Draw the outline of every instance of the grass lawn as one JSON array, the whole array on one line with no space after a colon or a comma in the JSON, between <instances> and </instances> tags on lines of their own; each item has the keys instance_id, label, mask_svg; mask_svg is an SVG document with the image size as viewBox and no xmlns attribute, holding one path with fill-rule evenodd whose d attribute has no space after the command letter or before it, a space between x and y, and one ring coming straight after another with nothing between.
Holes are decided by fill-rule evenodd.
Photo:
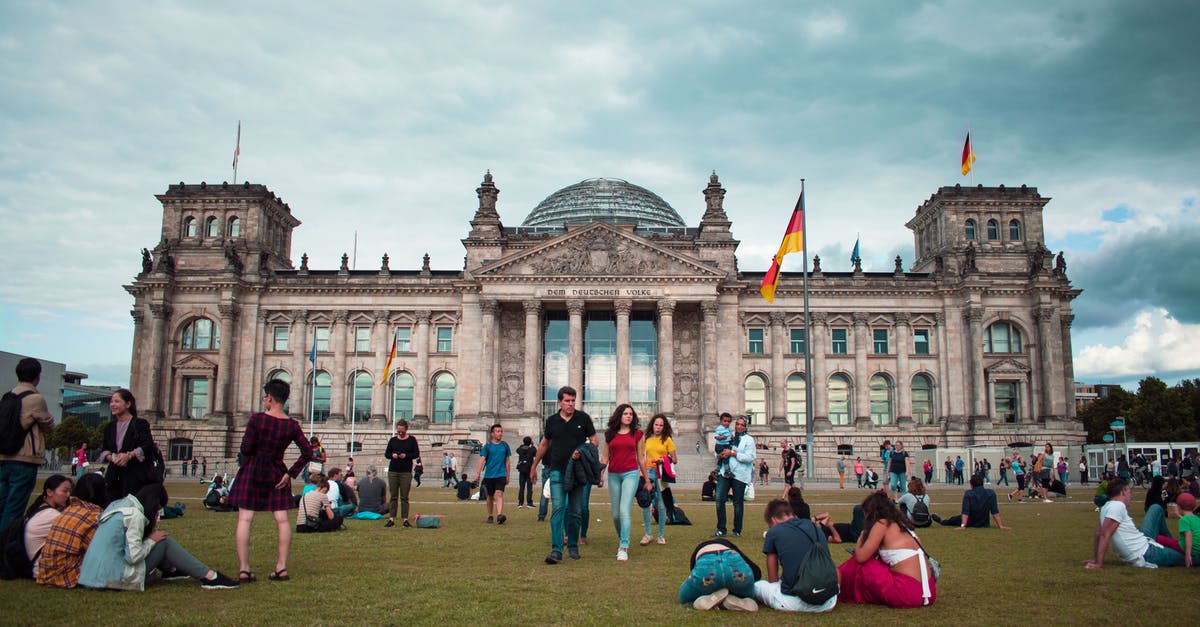
<instances>
[{"instance_id":1,"label":"grass lawn","mask_svg":"<svg viewBox=\"0 0 1200 627\"><path fill-rule=\"evenodd\" d=\"M677 499L695 525L667 527L667 546L637 546L642 533L640 512L636 506L629 563L615 562L616 536L611 523L607 489L593 489L588 546L582 547L583 560L551 566L542 563L548 548L548 523L536 523L536 510L509 508L507 525L486 525L483 504L456 501L452 491L429 482L413 491L413 512L445 514L442 530L384 528L382 521L347 521L348 530L327 534L295 535L289 566L292 582L266 582L275 559L274 527L269 515L256 518L251 559L260 581L237 590L205 591L194 580L156 584L143 593L48 589L26 581L0 583L0 624L351 624L453 625L482 621L495 624L713 624L734 621L746 624L777 624L781 620L811 620L766 610L736 616L727 612L701 612L677 604L677 587L689 572L688 557L697 543L711 534L716 519L713 504L699 502L698 490L676 489ZM934 607L907 611L899 620L961 625L1146 623L1163 619L1162 611L1193 600L1200 571L1180 569L1143 570L1124 566L1110 550L1103 571L1085 571L1097 519L1088 492L1054 504L1001 504L1002 517L1014 530L957 530L937 525L920 533L925 546L944 566ZM197 482L167 482L171 498L188 504L186 517L162 522L162 527L201 560L233 577L238 571L234 545L235 514L206 512L200 503L203 487ZM834 611L814 618L828 624L880 624L897 619L896 611L876 606L839 605ZM805 493L815 512L830 511L838 521L848 520L851 507L864 491L815 489ZM761 556L762 510L767 495L780 491L774 483L747 506L742 549L753 557ZM933 513L956 514L962 491L945 489L932 492ZM835 563L850 558L841 547L831 546ZM1140 522L1142 493L1135 493L1134 519Z\"/></svg>"}]
</instances>

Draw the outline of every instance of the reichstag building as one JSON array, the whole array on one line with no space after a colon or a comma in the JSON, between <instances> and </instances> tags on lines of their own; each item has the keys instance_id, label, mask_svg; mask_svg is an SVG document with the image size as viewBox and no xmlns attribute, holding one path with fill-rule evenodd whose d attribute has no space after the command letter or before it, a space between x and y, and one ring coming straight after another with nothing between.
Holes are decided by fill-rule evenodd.
<instances>
[{"instance_id":1,"label":"reichstag building","mask_svg":"<svg viewBox=\"0 0 1200 627\"><path fill-rule=\"evenodd\" d=\"M163 209L161 240L143 255L143 270L126 289L135 297L132 388L168 457L233 457L250 412L260 409L261 383L276 376L294 385L288 411L308 428L310 420L331 453L382 451L396 419L407 418L422 443L452 449L461 440L483 440L488 425L501 421L511 442L537 433L541 417L554 411L556 390L567 383L581 389L581 405L602 425L618 402L631 402L643 418L660 411L672 417L681 449L708 440L720 411L750 415L758 442L803 441L807 403L811 403L817 460L844 453L873 457L882 438L906 440L910 449L1051 441L1064 445L1084 442L1072 399L1071 302L1080 292L1069 284L1064 260L1044 247L1042 211L1049 200L1032 187L942 187L920 205L906 225L914 235L916 257L906 271L899 256L891 272L825 272L813 257L809 272L810 328L804 324L801 272L784 273L772 305L757 292L766 269L740 270L723 186L714 172L702 192L704 211L698 224L690 227L670 205L648 189L617 179L591 179L561 188L532 209L518 226L507 226L499 213L497 186L489 172L475 191L479 202L462 243L466 258L461 269L392 268L386 254L376 270L351 270L344 255L339 268L311 268L306 254L295 258L291 238L301 222L277 195L261 184L174 184L158 197ZM397 351L388 379L380 382L394 342ZM811 387L805 385L805 352L811 352Z\"/></svg>"}]
</instances>

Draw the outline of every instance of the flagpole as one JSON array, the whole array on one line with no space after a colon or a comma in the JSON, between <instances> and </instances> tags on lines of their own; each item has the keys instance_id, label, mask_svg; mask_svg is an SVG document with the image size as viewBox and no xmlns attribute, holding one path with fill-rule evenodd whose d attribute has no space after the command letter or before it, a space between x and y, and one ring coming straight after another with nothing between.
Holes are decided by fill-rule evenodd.
<instances>
[{"instance_id":1,"label":"flagpole","mask_svg":"<svg viewBox=\"0 0 1200 627\"><path fill-rule=\"evenodd\" d=\"M235 153L233 161L233 182L236 186L237 180L237 176L238 158L240 154L240 120L238 121L237 140L235 149Z\"/></svg>"},{"instance_id":2,"label":"flagpole","mask_svg":"<svg viewBox=\"0 0 1200 627\"><path fill-rule=\"evenodd\" d=\"M803 303L805 334L805 349L804 353L805 369L806 402L805 413L806 417L805 426L806 454L806 477L810 478L814 477L813 409L812 404L813 395L811 359L812 342L807 281L809 272L807 258L807 242L809 238L809 233L806 226L806 213L804 205L804 189L805 179L802 178L801 205L802 237L802 255L803 259L802 274Z\"/></svg>"},{"instance_id":3,"label":"flagpole","mask_svg":"<svg viewBox=\"0 0 1200 627\"><path fill-rule=\"evenodd\" d=\"M349 449L352 456L354 450L356 413L356 406L357 396L356 392L357 384L357 374L362 371L362 362L360 359L359 369L355 372L352 388L352 400L351 423L351 436Z\"/></svg>"},{"instance_id":4,"label":"flagpole","mask_svg":"<svg viewBox=\"0 0 1200 627\"><path fill-rule=\"evenodd\" d=\"M314 432L315 428L314 424L315 420L315 408L316 368L315 359L312 359L311 373L312 383L312 389L310 395L309 411L310 421L310 426L309 437L315 436ZM315 348L316 330L314 327L314 336L313 345Z\"/></svg>"}]
</instances>

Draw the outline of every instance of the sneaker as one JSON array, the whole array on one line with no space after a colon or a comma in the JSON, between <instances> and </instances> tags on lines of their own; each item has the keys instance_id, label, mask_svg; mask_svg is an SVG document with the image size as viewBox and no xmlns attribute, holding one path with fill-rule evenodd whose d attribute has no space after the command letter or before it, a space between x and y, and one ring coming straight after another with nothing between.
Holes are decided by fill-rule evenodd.
<instances>
[{"instance_id":1,"label":"sneaker","mask_svg":"<svg viewBox=\"0 0 1200 627\"><path fill-rule=\"evenodd\" d=\"M492 524L494 523L494 519L493 516L488 516L486 520L487 525L488 524Z\"/></svg>"},{"instance_id":2,"label":"sneaker","mask_svg":"<svg viewBox=\"0 0 1200 627\"><path fill-rule=\"evenodd\" d=\"M562 552L557 550L549 552L545 559L545 563L551 565L560 563L562 560Z\"/></svg>"},{"instance_id":3,"label":"sneaker","mask_svg":"<svg viewBox=\"0 0 1200 627\"><path fill-rule=\"evenodd\" d=\"M395 521L393 520L389 520L385 523L384 527L386 528L390 528L395 526Z\"/></svg>"},{"instance_id":4,"label":"sneaker","mask_svg":"<svg viewBox=\"0 0 1200 627\"><path fill-rule=\"evenodd\" d=\"M585 537L580 537L579 540L579 544L582 545L588 545L589 543L587 538Z\"/></svg>"},{"instance_id":5,"label":"sneaker","mask_svg":"<svg viewBox=\"0 0 1200 627\"><path fill-rule=\"evenodd\" d=\"M666 545L667 543L664 536L659 536L656 541L657 544L662 545Z\"/></svg>"},{"instance_id":6,"label":"sneaker","mask_svg":"<svg viewBox=\"0 0 1200 627\"><path fill-rule=\"evenodd\" d=\"M729 595L724 600L721 606L727 610L737 611L756 612L759 606L754 599L749 598L745 598Z\"/></svg>"},{"instance_id":7,"label":"sneaker","mask_svg":"<svg viewBox=\"0 0 1200 627\"><path fill-rule=\"evenodd\" d=\"M1012 493L1008 494L1008 501L1011 503L1013 499L1012 498Z\"/></svg>"},{"instance_id":8,"label":"sneaker","mask_svg":"<svg viewBox=\"0 0 1200 627\"><path fill-rule=\"evenodd\" d=\"M412 526L409 520L405 519L402 524L403 527L407 528L411 528Z\"/></svg>"},{"instance_id":9,"label":"sneaker","mask_svg":"<svg viewBox=\"0 0 1200 627\"><path fill-rule=\"evenodd\" d=\"M742 535L740 531L734 531L732 535L734 536L732 537L741 537L741 535Z\"/></svg>"},{"instance_id":10,"label":"sneaker","mask_svg":"<svg viewBox=\"0 0 1200 627\"><path fill-rule=\"evenodd\" d=\"M619 548L616 556L616 560L621 562L628 561L628 552L626 548Z\"/></svg>"},{"instance_id":11,"label":"sneaker","mask_svg":"<svg viewBox=\"0 0 1200 627\"><path fill-rule=\"evenodd\" d=\"M545 521L545 517L543 516L539 516L537 519L538 522L543 522Z\"/></svg>"},{"instance_id":12,"label":"sneaker","mask_svg":"<svg viewBox=\"0 0 1200 627\"><path fill-rule=\"evenodd\" d=\"M497 524L503 525L506 522L507 518L505 515L501 514L497 516Z\"/></svg>"},{"instance_id":13,"label":"sneaker","mask_svg":"<svg viewBox=\"0 0 1200 627\"><path fill-rule=\"evenodd\" d=\"M712 593L698 597L693 603L693 607L698 610L707 611L719 606L729 595L729 590L725 587Z\"/></svg>"},{"instance_id":14,"label":"sneaker","mask_svg":"<svg viewBox=\"0 0 1200 627\"><path fill-rule=\"evenodd\" d=\"M163 581L176 581L190 578L190 576L176 569L169 569L163 568L161 571L161 575L160 579Z\"/></svg>"},{"instance_id":15,"label":"sneaker","mask_svg":"<svg viewBox=\"0 0 1200 627\"><path fill-rule=\"evenodd\" d=\"M576 548L572 548L568 547L568 557L573 560L578 560L582 558L577 547Z\"/></svg>"},{"instance_id":16,"label":"sneaker","mask_svg":"<svg viewBox=\"0 0 1200 627\"><path fill-rule=\"evenodd\" d=\"M725 532L718 530L712 534L712 537L721 537L725 536Z\"/></svg>"},{"instance_id":17,"label":"sneaker","mask_svg":"<svg viewBox=\"0 0 1200 627\"><path fill-rule=\"evenodd\" d=\"M226 576L217 571L215 577L210 580L202 580L201 585L202 589L233 589L239 587L239 582Z\"/></svg>"},{"instance_id":18,"label":"sneaker","mask_svg":"<svg viewBox=\"0 0 1200 627\"><path fill-rule=\"evenodd\" d=\"M648 534L645 534L639 543L642 546L646 546L650 544L653 540L652 536Z\"/></svg>"},{"instance_id":19,"label":"sneaker","mask_svg":"<svg viewBox=\"0 0 1200 627\"><path fill-rule=\"evenodd\" d=\"M1053 503L1053 501L1049 499L1044 499L1043 502L1046 503Z\"/></svg>"}]
</instances>

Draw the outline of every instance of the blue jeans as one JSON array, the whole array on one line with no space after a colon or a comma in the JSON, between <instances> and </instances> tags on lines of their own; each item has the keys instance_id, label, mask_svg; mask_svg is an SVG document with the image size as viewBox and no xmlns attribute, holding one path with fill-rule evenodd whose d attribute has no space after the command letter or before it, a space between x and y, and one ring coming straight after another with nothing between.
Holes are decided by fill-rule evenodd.
<instances>
[{"instance_id":1,"label":"blue jeans","mask_svg":"<svg viewBox=\"0 0 1200 627\"><path fill-rule=\"evenodd\" d=\"M566 534L566 545L568 549L577 549L582 515L584 485L575 485L570 492L565 491L563 483L565 472L558 470L552 470L548 472L552 506L550 521L551 542L552 550L561 552L563 548L564 529Z\"/></svg>"},{"instance_id":2,"label":"blue jeans","mask_svg":"<svg viewBox=\"0 0 1200 627\"><path fill-rule=\"evenodd\" d=\"M893 491L903 495L906 491L906 482L905 473L889 472L889 483Z\"/></svg>"},{"instance_id":3,"label":"blue jeans","mask_svg":"<svg viewBox=\"0 0 1200 627\"><path fill-rule=\"evenodd\" d=\"M589 483L584 485L580 502L580 529L579 536L586 539L588 531L590 519L590 493L593 485Z\"/></svg>"},{"instance_id":4,"label":"blue jeans","mask_svg":"<svg viewBox=\"0 0 1200 627\"><path fill-rule=\"evenodd\" d=\"M681 604L690 604L700 597L726 587L732 595L745 598L754 598L754 580L753 571L737 551L727 550L718 552L702 554L697 558L689 576L680 586L678 595Z\"/></svg>"},{"instance_id":5,"label":"blue jeans","mask_svg":"<svg viewBox=\"0 0 1200 627\"><path fill-rule=\"evenodd\" d=\"M542 466L541 481L539 484L539 496L538 519L539 521L544 520L547 514L547 510L549 501L544 494L544 488L549 478L550 471L546 466Z\"/></svg>"},{"instance_id":6,"label":"blue jeans","mask_svg":"<svg viewBox=\"0 0 1200 627\"><path fill-rule=\"evenodd\" d=\"M717 531L723 535L727 532L726 525L725 504L730 487L732 487L733 509L734 520L733 525L733 533L741 534L744 509L744 497L747 484L735 479L719 476L717 481L716 498Z\"/></svg>"},{"instance_id":7,"label":"blue jeans","mask_svg":"<svg viewBox=\"0 0 1200 627\"><path fill-rule=\"evenodd\" d=\"M639 481L639 471L635 469L624 473L609 473L608 478L613 524L618 536L620 548L628 548L631 528L631 508Z\"/></svg>"},{"instance_id":8,"label":"blue jeans","mask_svg":"<svg viewBox=\"0 0 1200 627\"><path fill-rule=\"evenodd\" d=\"M1165 511L1161 505L1153 504L1147 512L1139 529L1143 535L1153 540L1158 536L1172 537L1165 521ZM1146 561L1161 567L1177 566L1184 562L1183 554L1168 548L1151 545L1144 556Z\"/></svg>"},{"instance_id":9,"label":"blue jeans","mask_svg":"<svg viewBox=\"0 0 1200 627\"><path fill-rule=\"evenodd\" d=\"M0 465L0 529L6 529L11 521L22 519L35 485L38 465L30 463L17 461L2 461Z\"/></svg>"},{"instance_id":10,"label":"blue jeans","mask_svg":"<svg viewBox=\"0 0 1200 627\"><path fill-rule=\"evenodd\" d=\"M657 468L652 468L648 470L648 477L651 481L654 495L654 502L651 507L655 508L658 513L658 537L665 537L664 528L667 520L667 516L661 492L661 485L658 476ZM652 521L650 508L642 508L645 532L646 535L652 535Z\"/></svg>"}]
</instances>

